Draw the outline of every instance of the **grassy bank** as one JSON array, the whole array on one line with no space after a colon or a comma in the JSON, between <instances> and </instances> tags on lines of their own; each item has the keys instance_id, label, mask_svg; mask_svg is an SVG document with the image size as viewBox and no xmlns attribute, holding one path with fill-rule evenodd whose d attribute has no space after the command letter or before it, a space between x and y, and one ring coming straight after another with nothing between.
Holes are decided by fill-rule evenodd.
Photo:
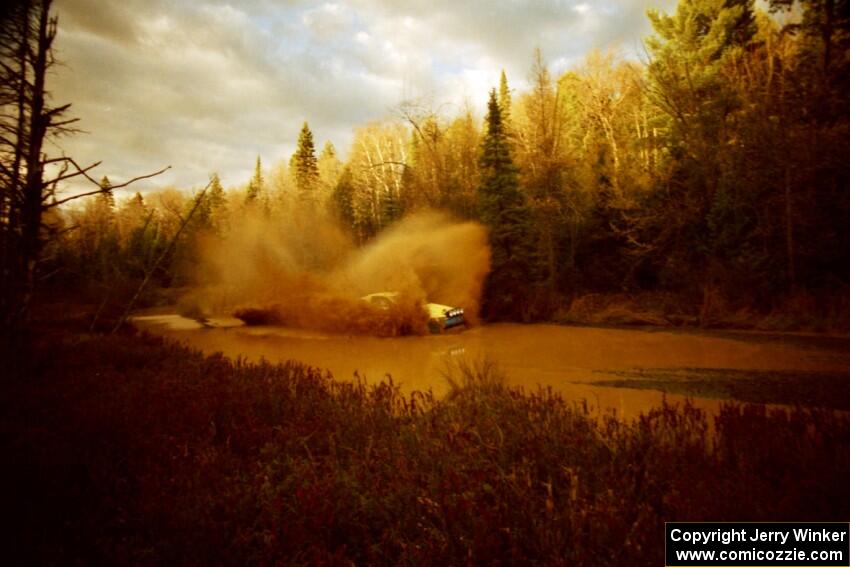
<instances>
[{"instance_id":1,"label":"grassy bank","mask_svg":"<svg viewBox=\"0 0 850 567\"><path fill-rule=\"evenodd\" d=\"M6 549L27 563L247 564L473 564L662 565L664 520L846 520L850 511L850 423L829 413L800 409L790 413L769 413L759 406L726 406L716 419L716 434L709 440L707 418L691 407L662 407L632 424L596 419L548 391L522 392L503 386L490 371L460 373L449 397L439 401L424 393L404 398L390 382L375 386L338 382L316 370L296 364L253 364L202 355L145 335L94 336L55 331L20 357L26 378L4 381L0 398L0 433L6 471L12 546Z\"/></svg>"},{"instance_id":2,"label":"grassy bank","mask_svg":"<svg viewBox=\"0 0 850 567\"><path fill-rule=\"evenodd\" d=\"M557 322L570 324L614 326L697 327L704 329L731 329L776 332L799 331L846 334L850 329L850 291L840 290L817 295L801 292L776 299L769 305L755 306L745 300L736 301L714 294L707 294L702 297L690 297L686 294L655 291L646 291L634 293L591 293L574 297L567 305L553 314L552 319Z\"/></svg>"}]
</instances>

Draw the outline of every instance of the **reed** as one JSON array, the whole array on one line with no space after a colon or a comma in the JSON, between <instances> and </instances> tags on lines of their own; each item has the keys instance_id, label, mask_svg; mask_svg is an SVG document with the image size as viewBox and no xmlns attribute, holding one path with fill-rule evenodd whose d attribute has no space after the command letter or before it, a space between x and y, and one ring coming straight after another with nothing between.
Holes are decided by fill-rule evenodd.
<instances>
[{"instance_id":1,"label":"reed","mask_svg":"<svg viewBox=\"0 0 850 567\"><path fill-rule=\"evenodd\" d=\"M566 401L550 390L524 391L504 385L493 367L469 365L453 370L451 394L439 400L427 391L404 396L390 378L375 385L360 379L343 383L320 371L294 362L276 365L209 356L145 335L86 336L66 334L33 346L26 356L27 378L2 382L0 422L13 543L6 551L25 563L262 564L366 564L389 565L465 564L660 565L663 551L663 520L846 520L850 511L850 422L839 414L802 408L782 412L755 405L726 405L713 421L691 405L664 405L629 423L590 414L584 405Z\"/></svg>"}]
</instances>

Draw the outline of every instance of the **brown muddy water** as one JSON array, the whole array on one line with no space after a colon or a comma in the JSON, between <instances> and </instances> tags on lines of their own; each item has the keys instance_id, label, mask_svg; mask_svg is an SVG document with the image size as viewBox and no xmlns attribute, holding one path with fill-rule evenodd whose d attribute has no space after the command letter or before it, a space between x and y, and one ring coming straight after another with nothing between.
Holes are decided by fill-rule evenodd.
<instances>
[{"instance_id":1,"label":"brown muddy water","mask_svg":"<svg viewBox=\"0 0 850 567\"><path fill-rule=\"evenodd\" d=\"M761 388L760 383L746 381L763 376L777 377L787 397L778 401L792 403L805 382L815 375L819 387L850 383L850 339L744 333L709 333L537 325L499 324L480 326L450 334L391 338L331 335L277 327L245 327L236 320L213 319L208 327L178 315L135 316L134 324L142 330L169 337L206 353L221 352L229 357L273 361L297 360L332 372L336 379L351 379L356 373L372 383L389 376L406 392L432 390L438 397L450 388L444 372L459 360L476 361L488 359L504 372L508 383L530 390L548 386L562 394L566 400L585 401L593 408L629 419L661 403L663 395L671 402L684 401L686 392L698 407L715 414L722 399L736 399L735 392ZM651 380L658 377L692 380L698 374L701 386L694 391L659 386ZM711 381L723 379L726 384L723 392L712 392ZM806 405L821 405L817 400L831 397L821 391L821 397Z\"/></svg>"}]
</instances>

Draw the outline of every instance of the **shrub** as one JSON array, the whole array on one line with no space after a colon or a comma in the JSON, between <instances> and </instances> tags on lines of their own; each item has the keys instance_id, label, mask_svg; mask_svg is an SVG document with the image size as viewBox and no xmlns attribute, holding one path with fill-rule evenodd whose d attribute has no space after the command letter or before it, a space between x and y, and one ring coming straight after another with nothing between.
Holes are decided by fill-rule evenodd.
<instances>
[{"instance_id":1,"label":"shrub","mask_svg":"<svg viewBox=\"0 0 850 567\"><path fill-rule=\"evenodd\" d=\"M391 380L368 386L364 381L338 382L324 372L295 363L272 365L203 355L153 337L125 335L109 337L56 337L33 348L28 379L4 382L0 399L2 448L10 478L14 549L25 563L281 564L564 564L579 565L662 564L664 520L846 520L850 507L850 423L841 415L813 410L771 411L762 406L726 405L712 421L693 406L664 405L630 423L590 414L584 405L566 402L550 390L527 392L503 385L492 368L467 366L454 375L451 393L438 401L429 392L402 396Z\"/></svg>"}]
</instances>

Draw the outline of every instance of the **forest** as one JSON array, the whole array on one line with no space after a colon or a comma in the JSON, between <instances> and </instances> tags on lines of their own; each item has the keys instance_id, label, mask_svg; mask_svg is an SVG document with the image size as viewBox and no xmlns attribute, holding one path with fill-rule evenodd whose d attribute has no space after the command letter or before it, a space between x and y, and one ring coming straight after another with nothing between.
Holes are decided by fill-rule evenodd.
<instances>
[{"instance_id":1,"label":"forest","mask_svg":"<svg viewBox=\"0 0 850 567\"><path fill-rule=\"evenodd\" d=\"M540 50L530 55L529 90L513 90L505 73L492 92L483 121L471 107L453 117L441 114L427 101L404 101L387 120L358 127L344 162L330 140L319 149L305 121L294 154L265 168L258 155L253 178L226 190L214 172L206 190L174 187L145 195L117 191L104 176L98 196L57 208L45 199L40 239L45 243L38 262L39 280L58 287L81 286L99 298L110 288L116 301L147 274L163 290L197 283L197 235L227 239L249 208L286 230L308 232L311 225L334 223L354 247L366 244L406 215L429 208L444 211L458 219L479 221L488 229L492 258L481 311L486 318L524 321L586 319L613 299L633 303L634 309L653 310L669 323L726 326L763 324L768 328L847 328L849 311L850 192L848 188L848 22L847 3L774 1L758 10L750 1L682 1L674 14L648 13L655 33L645 40L644 62L625 60L614 51L592 52L581 65L553 77ZM26 223L14 217L15 191L4 191L4 241L13 251ZM175 235L193 208L193 215L175 243ZM14 142L3 155L13 157Z\"/></svg>"}]
</instances>

